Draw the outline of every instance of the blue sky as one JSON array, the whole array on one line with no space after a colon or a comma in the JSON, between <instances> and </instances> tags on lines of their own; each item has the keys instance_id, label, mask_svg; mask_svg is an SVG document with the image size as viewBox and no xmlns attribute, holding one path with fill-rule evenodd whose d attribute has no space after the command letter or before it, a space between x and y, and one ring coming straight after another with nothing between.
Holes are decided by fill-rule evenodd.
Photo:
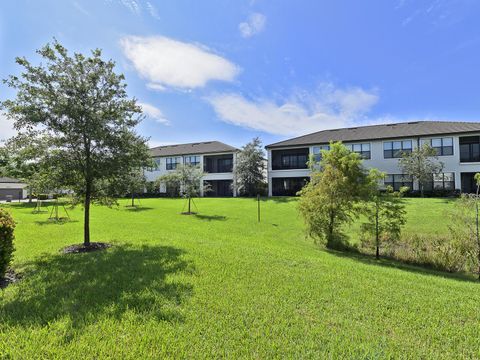
<instances>
[{"instance_id":1,"label":"blue sky","mask_svg":"<svg viewBox=\"0 0 480 360\"><path fill-rule=\"evenodd\" d=\"M216 140L239 146L258 135L266 144L321 129L398 121L433 120L480 121L480 0L367 0L296 1L278 0L215 1L95 0L3 0L0 4L0 79L20 71L13 61L16 55L37 61L35 50L55 37L72 51L86 52L93 48L103 48L105 56L117 62L117 71L125 73L129 93L140 101L147 116L138 131L151 139L151 145ZM11 124L1 115L0 120L0 139L12 135ZM0 99L13 96L12 91L0 84Z\"/></svg>"}]
</instances>

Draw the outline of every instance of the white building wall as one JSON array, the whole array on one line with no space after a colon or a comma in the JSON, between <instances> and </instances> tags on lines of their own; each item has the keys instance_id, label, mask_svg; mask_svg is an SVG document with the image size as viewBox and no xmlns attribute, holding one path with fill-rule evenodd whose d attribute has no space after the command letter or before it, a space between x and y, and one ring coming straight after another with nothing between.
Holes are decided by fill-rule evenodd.
<instances>
[{"instance_id":1,"label":"white building wall","mask_svg":"<svg viewBox=\"0 0 480 360\"><path fill-rule=\"evenodd\" d=\"M223 153L196 154L189 154L173 156L155 157L154 160L159 160L159 163L157 165L157 169L152 171L145 171L145 176L148 182L156 181L160 177L169 173L173 172L175 170L166 170L166 158L181 157L181 163L184 164L185 162L185 158L189 156L200 156L200 163L199 165L202 170L204 167L204 157L207 156L226 155L231 153L221 152ZM226 173L208 173L202 178L202 182L210 180L234 180L234 172L228 172ZM166 193L166 188L165 184L160 184L160 193ZM236 161L236 155L237 154L233 153L233 168L235 171ZM233 181L234 186L233 189L233 196L237 196L236 191L235 181ZM203 196L203 190L201 186L201 196Z\"/></svg>"},{"instance_id":2,"label":"white building wall","mask_svg":"<svg viewBox=\"0 0 480 360\"><path fill-rule=\"evenodd\" d=\"M442 172L453 172L455 175L455 189L461 189L461 172L480 172L480 162L468 163L460 163L460 153L459 138L465 136L480 136L480 133L469 133L467 134L445 135L439 135L427 137L413 137L386 139L371 141L366 141L344 142L347 144L370 143L371 158L363 161L366 168L376 168L385 173L390 174L401 174L402 172L398 164L398 158L384 158L383 146L384 142L410 140L412 141L413 148L415 148L425 140L448 137L453 138L453 155L449 156L439 156L438 158L444 165ZM311 171L308 169L284 170L272 170L272 150L268 148L268 184L269 196L272 196L272 178L281 177L301 177L310 176ZM322 143L320 144L279 148L275 148L274 150L292 149L309 147L309 153L313 155L313 147L328 144ZM418 184L414 182L414 191L419 189Z\"/></svg>"}]
</instances>

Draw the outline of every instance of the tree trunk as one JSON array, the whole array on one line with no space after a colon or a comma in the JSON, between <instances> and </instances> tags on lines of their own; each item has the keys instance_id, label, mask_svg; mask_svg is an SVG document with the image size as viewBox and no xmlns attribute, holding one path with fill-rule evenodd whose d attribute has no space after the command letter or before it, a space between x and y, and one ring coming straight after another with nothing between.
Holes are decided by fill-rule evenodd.
<instances>
[{"instance_id":1,"label":"tree trunk","mask_svg":"<svg viewBox=\"0 0 480 360\"><path fill-rule=\"evenodd\" d=\"M328 248L334 248L335 243L334 236L334 226L335 216L334 211L330 211L330 219L328 226L327 245Z\"/></svg>"},{"instance_id":2,"label":"tree trunk","mask_svg":"<svg viewBox=\"0 0 480 360\"><path fill-rule=\"evenodd\" d=\"M191 211L191 197L188 197L188 212L190 215Z\"/></svg>"},{"instance_id":3,"label":"tree trunk","mask_svg":"<svg viewBox=\"0 0 480 360\"><path fill-rule=\"evenodd\" d=\"M419 183L420 188L421 198L425 197L424 196L424 188L422 183Z\"/></svg>"},{"instance_id":4,"label":"tree trunk","mask_svg":"<svg viewBox=\"0 0 480 360\"><path fill-rule=\"evenodd\" d=\"M477 196L475 200L476 212L476 232L477 248L478 268L478 279L480 282L480 245L479 226L479 216L478 197L478 188L477 190Z\"/></svg>"},{"instance_id":5,"label":"tree trunk","mask_svg":"<svg viewBox=\"0 0 480 360\"><path fill-rule=\"evenodd\" d=\"M377 203L376 205L376 213L375 217L376 231L376 259L379 259L379 207Z\"/></svg>"},{"instance_id":6,"label":"tree trunk","mask_svg":"<svg viewBox=\"0 0 480 360\"><path fill-rule=\"evenodd\" d=\"M87 181L85 197L84 210L84 246L89 246L90 244L90 214L91 192L91 184Z\"/></svg>"},{"instance_id":7,"label":"tree trunk","mask_svg":"<svg viewBox=\"0 0 480 360\"><path fill-rule=\"evenodd\" d=\"M132 190L131 199L131 206L134 207L134 194Z\"/></svg>"}]
</instances>

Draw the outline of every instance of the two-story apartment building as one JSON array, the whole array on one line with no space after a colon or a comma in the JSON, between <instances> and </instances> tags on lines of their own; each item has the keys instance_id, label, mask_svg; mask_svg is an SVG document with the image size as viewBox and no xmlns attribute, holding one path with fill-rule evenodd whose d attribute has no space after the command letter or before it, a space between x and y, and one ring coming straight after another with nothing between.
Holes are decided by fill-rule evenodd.
<instances>
[{"instance_id":1,"label":"two-story apartment building","mask_svg":"<svg viewBox=\"0 0 480 360\"><path fill-rule=\"evenodd\" d=\"M467 122L419 121L412 122L356 127L321 131L279 142L266 146L268 154L268 174L269 196L295 195L297 191L301 189L309 179L310 173L307 162L311 154L319 160L321 155L321 149L328 149L330 141L341 141L353 151L359 153L363 158L365 167L378 169L386 174L384 183L397 189L403 186L408 186L414 190L419 190L419 185L401 171L398 164L398 159L402 156L402 152L409 152L424 143L428 143L436 150L440 161L445 165L441 174L433 175L431 183L426 185L431 189L458 190L465 192L472 192L476 190L473 177L476 172L480 172L480 123Z\"/></svg>"},{"instance_id":2,"label":"two-story apartment building","mask_svg":"<svg viewBox=\"0 0 480 360\"><path fill-rule=\"evenodd\" d=\"M168 173L176 169L179 164L185 164L196 165L203 169L206 174L202 180L204 184L209 184L211 190L201 196L236 196L236 190L234 184L234 168L238 149L229 145L216 141L211 141L207 142L203 142L173 145L161 146L150 149L151 153L157 167L144 172L148 181L154 181L159 177ZM170 193L165 184L161 184L159 191L165 194Z\"/></svg>"}]
</instances>

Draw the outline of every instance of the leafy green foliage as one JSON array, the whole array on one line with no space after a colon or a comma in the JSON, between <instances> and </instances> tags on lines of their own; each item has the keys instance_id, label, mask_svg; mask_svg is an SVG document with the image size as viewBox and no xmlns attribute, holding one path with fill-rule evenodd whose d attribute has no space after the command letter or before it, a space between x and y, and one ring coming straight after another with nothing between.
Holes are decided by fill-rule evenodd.
<instances>
[{"instance_id":1,"label":"leafy green foliage","mask_svg":"<svg viewBox=\"0 0 480 360\"><path fill-rule=\"evenodd\" d=\"M265 175L266 166L265 161L265 155L262 146L261 140L257 137L250 142L243 146L236 159L235 173L235 177L237 185L237 190L241 196L254 196L265 191L265 186L266 182Z\"/></svg>"},{"instance_id":2,"label":"leafy green foliage","mask_svg":"<svg viewBox=\"0 0 480 360\"><path fill-rule=\"evenodd\" d=\"M191 213L191 199L200 195L202 191L206 192L210 190L209 185L204 185L202 180L205 175L202 169L198 166L186 164L180 164L174 171L168 174L161 176L155 181L159 187L162 182L168 186L172 186L179 189L182 196L188 199L188 213Z\"/></svg>"},{"instance_id":3,"label":"leafy green foliage","mask_svg":"<svg viewBox=\"0 0 480 360\"><path fill-rule=\"evenodd\" d=\"M441 172L443 168L444 164L438 160L438 157L435 150L430 145L426 143L414 149L410 153L404 152L399 160L399 166L402 170L404 174L410 175L415 180L419 183L421 194L423 197L425 184L432 181L432 176Z\"/></svg>"},{"instance_id":4,"label":"leafy green foliage","mask_svg":"<svg viewBox=\"0 0 480 360\"><path fill-rule=\"evenodd\" d=\"M401 198L406 189L398 192L394 192L392 187L388 187L385 192L380 190L379 182L385 175L380 173L375 169L371 169L369 176L371 180L371 192L368 197L362 204L362 209L367 221L363 223L361 227L363 247L374 247L377 259L380 255L380 247L399 241L402 227L406 221L406 213L404 205Z\"/></svg>"},{"instance_id":5,"label":"leafy green foliage","mask_svg":"<svg viewBox=\"0 0 480 360\"><path fill-rule=\"evenodd\" d=\"M135 206L135 195L139 193L143 193L146 187L147 182L143 170L133 169L131 171L126 173L121 179L118 185L122 190L123 196L130 195L131 197L131 207Z\"/></svg>"},{"instance_id":6,"label":"leafy green foliage","mask_svg":"<svg viewBox=\"0 0 480 360\"><path fill-rule=\"evenodd\" d=\"M310 181L300 192L299 209L307 228L307 233L315 239L326 241L327 247L333 248L342 246L343 237L342 226L351 222L359 214L356 210L358 202L367 194L370 184L359 155L349 151L342 143L330 143L330 151L322 151L322 159L319 166L311 166L313 170Z\"/></svg>"},{"instance_id":7,"label":"leafy green foliage","mask_svg":"<svg viewBox=\"0 0 480 360\"><path fill-rule=\"evenodd\" d=\"M15 223L10 213L5 210L0 208L0 279L3 279L4 276L13 259L14 245L13 243L14 239L14 235Z\"/></svg>"},{"instance_id":8,"label":"leafy green foliage","mask_svg":"<svg viewBox=\"0 0 480 360\"><path fill-rule=\"evenodd\" d=\"M137 104L135 99L128 99L123 75L116 74L114 70L115 62L103 60L101 50L93 50L90 57L76 52L72 57L59 42L55 41L37 51L44 62L36 67L23 57L15 60L23 69L21 77L11 76L3 82L17 91L16 98L2 102L2 107L8 111L7 115L15 121L14 126L21 133L14 142L22 150L37 157L31 162L48 172L55 170L54 182L56 188L66 188L74 191L77 198L84 203L84 245L90 244L90 205L92 201L110 205L119 194L116 184L131 169L141 168L150 161L145 139L137 135L134 130L141 120L141 109ZM25 164L24 157L20 155L20 163ZM28 144L21 139L29 139Z\"/></svg>"}]
</instances>

